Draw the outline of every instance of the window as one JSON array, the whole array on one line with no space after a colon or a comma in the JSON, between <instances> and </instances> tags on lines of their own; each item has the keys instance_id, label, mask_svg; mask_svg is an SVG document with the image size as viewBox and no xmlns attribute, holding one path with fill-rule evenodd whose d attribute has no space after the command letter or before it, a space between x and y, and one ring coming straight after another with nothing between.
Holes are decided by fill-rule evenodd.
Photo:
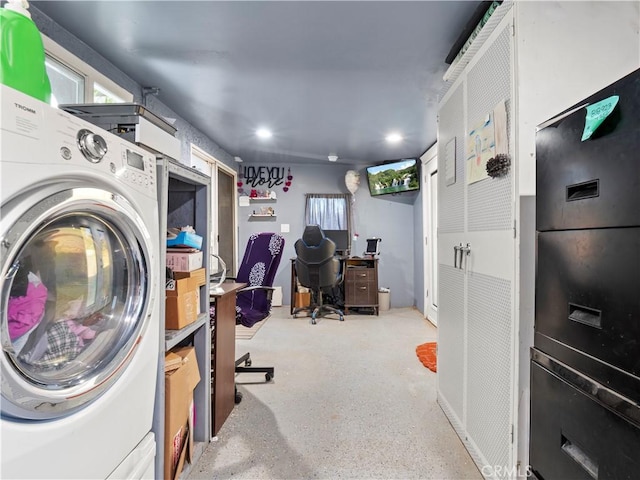
<instances>
[{"instance_id":1,"label":"window","mask_svg":"<svg viewBox=\"0 0 640 480\"><path fill-rule=\"evenodd\" d=\"M50 81L56 104L81 103L84 101L85 80L83 76L68 67L54 58L48 56L44 59L48 77Z\"/></svg>"},{"instance_id":2,"label":"window","mask_svg":"<svg viewBox=\"0 0 640 480\"><path fill-rule=\"evenodd\" d=\"M350 194L307 194L305 208L305 225L312 225L317 224L324 230L347 230L351 235L351 213Z\"/></svg>"},{"instance_id":3,"label":"window","mask_svg":"<svg viewBox=\"0 0 640 480\"><path fill-rule=\"evenodd\" d=\"M94 82L93 95L93 101L96 103L122 103L125 101L117 95L112 92L107 88L103 86L97 82Z\"/></svg>"},{"instance_id":4,"label":"window","mask_svg":"<svg viewBox=\"0 0 640 480\"><path fill-rule=\"evenodd\" d=\"M45 63L52 89L53 104L95 103L133 102L133 94L124 89L65 49L44 35L42 35L46 56Z\"/></svg>"}]
</instances>

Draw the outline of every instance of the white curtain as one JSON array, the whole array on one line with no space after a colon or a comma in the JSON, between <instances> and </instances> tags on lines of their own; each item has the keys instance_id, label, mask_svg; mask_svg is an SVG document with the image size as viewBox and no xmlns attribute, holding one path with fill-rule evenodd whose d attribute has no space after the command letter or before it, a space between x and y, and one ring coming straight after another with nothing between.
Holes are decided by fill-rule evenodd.
<instances>
[{"instance_id":1,"label":"white curtain","mask_svg":"<svg viewBox=\"0 0 640 480\"><path fill-rule=\"evenodd\" d=\"M324 230L347 230L351 236L351 194L306 194L305 219L305 225L318 225Z\"/></svg>"}]
</instances>

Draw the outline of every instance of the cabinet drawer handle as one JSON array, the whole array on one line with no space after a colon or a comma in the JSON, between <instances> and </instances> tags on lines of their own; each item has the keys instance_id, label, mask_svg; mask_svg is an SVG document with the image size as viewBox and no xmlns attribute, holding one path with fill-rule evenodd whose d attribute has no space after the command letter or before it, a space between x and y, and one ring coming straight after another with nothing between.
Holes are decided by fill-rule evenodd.
<instances>
[{"instance_id":1,"label":"cabinet drawer handle","mask_svg":"<svg viewBox=\"0 0 640 480\"><path fill-rule=\"evenodd\" d=\"M365 290L368 288L363 286L358 288L361 290Z\"/></svg>"},{"instance_id":2,"label":"cabinet drawer handle","mask_svg":"<svg viewBox=\"0 0 640 480\"><path fill-rule=\"evenodd\" d=\"M358 275L361 277L365 277L368 275L365 273L363 273Z\"/></svg>"},{"instance_id":3,"label":"cabinet drawer handle","mask_svg":"<svg viewBox=\"0 0 640 480\"><path fill-rule=\"evenodd\" d=\"M601 320L602 322L602 311L575 304L569 302L569 314L568 319L589 326L600 329L602 329Z\"/></svg>"},{"instance_id":4,"label":"cabinet drawer handle","mask_svg":"<svg viewBox=\"0 0 640 480\"><path fill-rule=\"evenodd\" d=\"M561 449L581 467L594 479L598 479L598 464L584 451L578 446L573 443L562 434L561 435Z\"/></svg>"},{"instance_id":5,"label":"cabinet drawer handle","mask_svg":"<svg viewBox=\"0 0 640 480\"><path fill-rule=\"evenodd\" d=\"M566 186L566 201L572 201L590 198L599 197L599 178L591 181Z\"/></svg>"}]
</instances>

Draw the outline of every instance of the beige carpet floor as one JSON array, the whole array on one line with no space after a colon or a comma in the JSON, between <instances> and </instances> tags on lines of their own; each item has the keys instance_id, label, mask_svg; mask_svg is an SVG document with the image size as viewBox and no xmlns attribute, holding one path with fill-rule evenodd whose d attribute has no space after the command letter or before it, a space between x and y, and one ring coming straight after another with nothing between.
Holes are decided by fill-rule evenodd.
<instances>
[{"instance_id":1,"label":"beige carpet floor","mask_svg":"<svg viewBox=\"0 0 640 480\"><path fill-rule=\"evenodd\" d=\"M370 479L389 480L482 480L482 476L436 401L436 374L423 366L416 355L416 345L436 340L437 330L415 309L392 309L376 315L346 315L344 323L330 317L319 319L317 325L311 325L308 317L292 318L288 306L273 308L272 314L252 340L236 340L236 355L250 351L254 366L275 366L275 376L272 382L265 383L263 374L240 373L236 377L238 388L244 395L200 459L183 478L190 480L366 480Z\"/></svg>"}]
</instances>

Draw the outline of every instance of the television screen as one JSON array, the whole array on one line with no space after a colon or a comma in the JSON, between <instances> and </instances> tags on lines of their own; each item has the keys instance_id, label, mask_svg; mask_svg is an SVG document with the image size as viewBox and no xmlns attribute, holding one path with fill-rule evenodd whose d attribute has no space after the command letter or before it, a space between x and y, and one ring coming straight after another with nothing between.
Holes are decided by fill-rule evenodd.
<instances>
[{"instance_id":1,"label":"television screen","mask_svg":"<svg viewBox=\"0 0 640 480\"><path fill-rule=\"evenodd\" d=\"M420 188L417 159L413 158L411 159L403 159L375 166L371 166L366 168L368 182L371 196L374 196L419 190Z\"/></svg>"}]
</instances>

